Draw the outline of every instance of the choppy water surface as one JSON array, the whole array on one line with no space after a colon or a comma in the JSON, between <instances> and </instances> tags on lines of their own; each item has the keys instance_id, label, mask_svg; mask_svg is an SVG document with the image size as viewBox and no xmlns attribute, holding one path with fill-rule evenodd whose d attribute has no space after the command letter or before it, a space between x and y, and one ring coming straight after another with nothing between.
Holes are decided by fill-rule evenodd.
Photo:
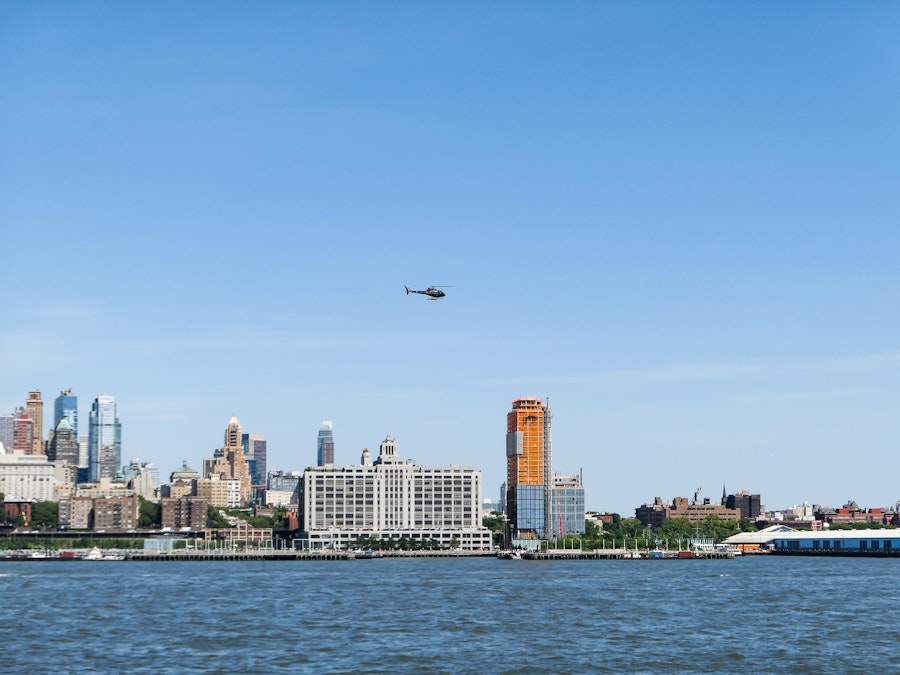
<instances>
[{"instance_id":1,"label":"choppy water surface","mask_svg":"<svg viewBox=\"0 0 900 675\"><path fill-rule=\"evenodd\" d=\"M724 561L503 561L492 559L388 559L341 562L212 562L208 563L52 562L0 563L0 671L14 673L278 673L427 672L452 673L757 673L762 672L821 673L895 671L900 633L900 593L894 580L900 560L775 558L756 557Z\"/></svg>"}]
</instances>

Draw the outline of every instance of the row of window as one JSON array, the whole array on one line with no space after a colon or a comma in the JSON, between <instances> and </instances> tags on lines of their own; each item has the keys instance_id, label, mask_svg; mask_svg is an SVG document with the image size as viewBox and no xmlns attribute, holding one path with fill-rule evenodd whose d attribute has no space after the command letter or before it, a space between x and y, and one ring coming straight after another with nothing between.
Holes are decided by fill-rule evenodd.
<instances>
[{"instance_id":1,"label":"row of window","mask_svg":"<svg viewBox=\"0 0 900 675\"><path fill-rule=\"evenodd\" d=\"M320 500L325 499L332 500L336 499L350 502L365 498L371 499L379 497L391 501L403 501L407 499L434 499L438 501L446 501L452 499L472 500L473 496L473 491L463 490L464 491L442 492L420 491L405 493L377 492L369 491L365 492L319 491L304 494L304 500Z\"/></svg>"},{"instance_id":2,"label":"row of window","mask_svg":"<svg viewBox=\"0 0 900 675\"><path fill-rule=\"evenodd\" d=\"M857 546L847 546L845 541L840 540L812 540L812 550L835 550L854 549L862 551L881 551L893 551L893 540L860 540ZM790 540L782 543L787 550L800 550L800 546L801 542L797 540Z\"/></svg>"}]
</instances>

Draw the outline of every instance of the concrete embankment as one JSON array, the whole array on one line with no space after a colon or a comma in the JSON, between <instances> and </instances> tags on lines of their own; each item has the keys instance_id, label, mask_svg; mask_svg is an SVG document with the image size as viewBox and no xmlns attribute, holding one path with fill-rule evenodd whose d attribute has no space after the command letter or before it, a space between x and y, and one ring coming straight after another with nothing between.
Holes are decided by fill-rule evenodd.
<instances>
[{"instance_id":1,"label":"concrete embankment","mask_svg":"<svg viewBox=\"0 0 900 675\"><path fill-rule=\"evenodd\" d=\"M268 550L239 552L223 551L199 551L174 551L168 552L152 551L131 553L126 556L126 560L133 561L252 561L256 560L275 561L320 561L329 560L336 561L381 558L452 558L493 557L496 552L490 551L381 551L368 554L349 551L280 551Z\"/></svg>"},{"instance_id":2,"label":"concrete embankment","mask_svg":"<svg viewBox=\"0 0 900 675\"><path fill-rule=\"evenodd\" d=\"M713 550L691 551L633 551L618 549L602 549L589 551L581 550L554 550L537 552L531 551L522 552L520 556L523 560L551 561L556 560L644 560L731 559L735 557L733 552Z\"/></svg>"}]
</instances>

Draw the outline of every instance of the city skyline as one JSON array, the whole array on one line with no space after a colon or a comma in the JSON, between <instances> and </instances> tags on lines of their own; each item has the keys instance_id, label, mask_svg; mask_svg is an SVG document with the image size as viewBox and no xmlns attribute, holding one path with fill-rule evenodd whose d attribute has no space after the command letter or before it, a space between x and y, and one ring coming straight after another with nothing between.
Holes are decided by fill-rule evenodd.
<instances>
[{"instance_id":1,"label":"city skyline","mask_svg":"<svg viewBox=\"0 0 900 675\"><path fill-rule=\"evenodd\" d=\"M503 412L515 397L541 397L554 411L554 471L583 477L587 509L624 512L657 496L749 488L775 507L797 502L894 504L900 440L900 274L898 89L897 6L610 3L403 6L282 4L265 8L86 3L9 3L0 10L0 84L10 105L0 106L0 233L4 300L0 315L0 410L11 413L38 389L45 395L44 436L50 427L50 395L72 386L83 400L78 434L88 430L86 402L110 392L118 404L124 457L147 457L164 469L215 450L223 422L234 412L246 429L266 435L268 466L293 470L314 463L316 428L327 419L338 429L341 464L393 434L419 465L441 465L446 458L482 469L486 495L496 496L505 477ZM437 303L403 290L452 285Z\"/></svg>"},{"instance_id":2,"label":"city skyline","mask_svg":"<svg viewBox=\"0 0 900 675\"><path fill-rule=\"evenodd\" d=\"M634 504L621 510L602 506L584 509L585 497L581 476L568 476L552 467L552 443L549 438L552 414L539 398L519 397L512 402L512 411L507 412L506 458L507 481L497 487L501 493L509 484L509 477L514 475L518 484L526 485L527 490L538 491L528 497L528 503L523 512L529 521L527 529L549 529L556 533L560 505L556 496L556 507L546 502L549 493L544 492L544 481L558 489L575 494L576 511L580 513L589 512L618 513L624 517L631 517L632 512L647 506L635 497ZM236 461L243 466L235 472L242 477L247 474L253 462L262 461L262 476L268 477L266 466L266 442L264 434L244 433L236 416L232 415L225 427L224 447L212 450L213 457L182 458L176 468L157 465L152 457L132 457L129 465L121 464L115 469L127 477L141 459L150 459L145 464L152 467L156 480L156 487L167 485L170 474L176 474L191 462L212 467L218 461L232 464ZM772 504L767 501L762 503L768 513L792 511L801 508L838 508L861 501L864 508L887 509L900 509L900 498L887 502L873 502L864 494L832 502L805 496L785 503ZM52 462L57 451L53 443L62 440L67 449L59 461L67 461L74 467L70 457L77 456L77 448L71 445L74 441L69 415L60 417L61 425L66 435L47 439L48 457ZM275 466L271 471L279 475L304 473L301 465L307 468L324 465L301 460L296 466ZM688 503L688 491L680 486L667 486L654 499L659 502L661 495ZM721 503L725 504L726 498L739 501L751 493L744 488L728 494L727 487L723 482ZM71 388L63 391L58 399L65 397L70 405L68 412L77 414L77 396ZM319 429L316 445L315 456L319 458L323 430L331 431L334 425L326 420ZM334 466L351 466L366 465L371 461L369 449L365 448L359 461ZM699 487L693 494L693 503L702 503L701 496L708 501L715 491L704 493ZM102 397L106 404L112 403L115 409L114 396L95 397L92 408L96 408ZM484 498L496 504L490 485L485 485ZM225 461L229 449L234 450L239 447L243 453L239 456L232 453L230 461ZM562 529L571 533L576 531L577 526L567 525ZM4 446L5 454L13 454L14 445ZM754 486L753 491L765 493L765 487ZM571 516L566 505L563 512L568 522ZM510 513L511 523L518 523L518 517ZM472 464L473 468L483 473L483 466ZM261 480L254 486L264 486L268 480ZM0 417L12 419L12 415L0 413ZM451 464L458 464L451 458L444 458ZM547 523L548 511L553 522ZM118 420L117 412L112 412L114 419ZM28 394L40 394L39 389ZM760 495L753 495L758 500ZM116 433L121 434L120 427Z\"/></svg>"}]
</instances>

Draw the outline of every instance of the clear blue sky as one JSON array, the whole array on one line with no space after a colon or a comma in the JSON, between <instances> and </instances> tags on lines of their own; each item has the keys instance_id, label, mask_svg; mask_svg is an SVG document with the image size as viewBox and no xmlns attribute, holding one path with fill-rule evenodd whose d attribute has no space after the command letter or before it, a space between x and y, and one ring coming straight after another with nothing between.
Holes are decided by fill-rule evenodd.
<instances>
[{"instance_id":1,"label":"clear blue sky","mask_svg":"<svg viewBox=\"0 0 900 675\"><path fill-rule=\"evenodd\" d=\"M38 387L49 407L61 388L75 388L85 421L94 395L115 395L123 428L123 457L154 461L166 476L185 459L196 468L221 442L230 416L268 439L270 468L301 469L315 462L319 423L334 420L337 463L353 463L391 433L401 454L421 464L472 464L484 472L487 496L497 498L505 475L505 418L514 397L549 396L554 414L554 469L567 475L583 469L588 508L627 513L652 498L750 489L772 508L803 502L884 506L896 502L900 441L900 7L893 3L399 3L5 2L0 10L0 409L8 413ZM404 286L454 285L439 303L403 293Z\"/></svg>"}]
</instances>

